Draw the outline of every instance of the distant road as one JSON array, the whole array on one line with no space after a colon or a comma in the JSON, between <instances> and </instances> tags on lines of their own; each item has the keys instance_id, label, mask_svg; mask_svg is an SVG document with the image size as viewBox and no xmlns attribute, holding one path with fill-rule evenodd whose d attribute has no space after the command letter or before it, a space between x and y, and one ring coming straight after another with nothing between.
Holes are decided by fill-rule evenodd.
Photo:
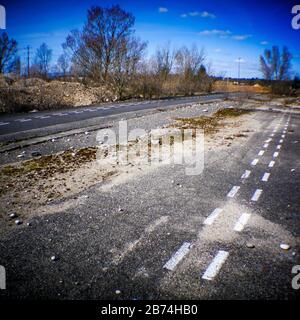
<instances>
[{"instance_id":1,"label":"distant road","mask_svg":"<svg viewBox=\"0 0 300 320\"><path fill-rule=\"evenodd\" d=\"M5 135L27 131L62 124L66 124L72 122L78 122L99 117L105 117L118 114L149 109L166 108L184 104L202 102L206 102L212 100L224 98L224 94L209 94L211 95L174 98L158 100L136 101L124 102L108 103L85 107L76 107L64 109L50 110L38 112L25 113L21 113L10 115L4 115L0 116L0 136L4 137Z\"/></svg>"}]
</instances>

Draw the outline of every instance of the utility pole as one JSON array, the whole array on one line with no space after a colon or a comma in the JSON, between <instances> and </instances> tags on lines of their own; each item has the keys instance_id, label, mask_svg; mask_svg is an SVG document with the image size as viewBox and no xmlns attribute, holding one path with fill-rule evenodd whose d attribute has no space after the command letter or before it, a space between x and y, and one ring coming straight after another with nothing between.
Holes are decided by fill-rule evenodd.
<instances>
[{"instance_id":1,"label":"utility pole","mask_svg":"<svg viewBox=\"0 0 300 320\"><path fill-rule=\"evenodd\" d=\"M240 80L240 65L241 59L239 56L238 61L238 80Z\"/></svg>"}]
</instances>

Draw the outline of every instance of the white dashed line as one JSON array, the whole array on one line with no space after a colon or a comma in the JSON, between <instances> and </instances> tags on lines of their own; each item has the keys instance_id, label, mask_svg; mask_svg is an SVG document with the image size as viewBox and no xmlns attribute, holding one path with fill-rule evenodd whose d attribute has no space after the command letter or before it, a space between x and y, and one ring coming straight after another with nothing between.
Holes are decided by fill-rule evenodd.
<instances>
[{"instance_id":1,"label":"white dashed line","mask_svg":"<svg viewBox=\"0 0 300 320\"><path fill-rule=\"evenodd\" d=\"M251 163L251 165L255 166L258 162L260 160L256 158L257 159L254 159Z\"/></svg>"},{"instance_id":2,"label":"white dashed line","mask_svg":"<svg viewBox=\"0 0 300 320\"><path fill-rule=\"evenodd\" d=\"M285 138L285 135L281 135L281 138Z\"/></svg>"},{"instance_id":3,"label":"white dashed line","mask_svg":"<svg viewBox=\"0 0 300 320\"><path fill-rule=\"evenodd\" d=\"M65 113L57 113L53 114L53 116L66 116L69 114Z\"/></svg>"},{"instance_id":4,"label":"white dashed line","mask_svg":"<svg viewBox=\"0 0 300 320\"><path fill-rule=\"evenodd\" d=\"M227 195L227 197L232 197L230 198L234 197L240 188L240 186L233 186L232 188Z\"/></svg>"},{"instance_id":5,"label":"white dashed line","mask_svg":"<svg viewBox=\"0 0 300 320\"><path fill-rule=\"evenodd\" d=\"M269 144L267 143L266 142L263 146L263 148L268 148Z\"/></svg>"},{"instance_id":6,"label":"white dashed line","mask_svg":"<svg viewBox=\"0 0 300 320\"><path fill-rule=\"evenodd\" d=\"M10 124L9 122L0 122L0 126L2 126Z\"/></svg>"},{"instance_id":7,"label":"white dashed line","mask_svg":"<svg viewBox=\"0 0 300 320\"><path fill-rule=\"evenodd\" d=\"M39 119L47 119L51 117L49 116L37 116L34 118Z\"/></svg>"},{"instance_id":8,"label":"white dashed line","mask_svg":"<svg viewBox=\"0 0 300 320\"><path fill-rule=\"evenodd\" d=\"M270 137L274 137L274 133L273 132L270 136Z\"/></svg>"},{"instance_id":9,"label":"white dashed line","mask_svg":"<svg viewBox=\"0 0 300 320\"><path fill-rule=\"evenodd\" d=\"M205 220L203 223L206 225L211 225L223 210L224 209L218 208L216 208Z\"/></svg>"},{"instance_id":10,"label":"white dashed line","mask_svg":"<svg viewBox=\"0 0 300 320\"><path fill-rule=\"evenodd\" d=\"M237 222L234 227L234 231L235 231L239 232L243 230L249 219L251 215L252 214L244 213L240 216L240 217L238 221Z\"/></svg>"},{"instance_id":11,"label":"white dashed line","mask_svg":"<svg viewBox=\"0 0 300 320\"><path fill-rule=\"evenodd\" d=\"M269 165L267 166L269 167L273 167L275 163L275 161L270 161Z\"/></svg>"},{"instance_id":12,"label":"white dashed line","mask_svg":"<svg viewBox=\"0 0 300 320\"><path fill-rule=\"evenodd\" d=\"M69 113L79 114L83 113L83 111L72 111Z\"/></svg>"},{"instance_id":13,"label":"white dashed line","mask_svg":"<svg viewBox=\"0 0 300 320\"><path fill-rule=\"evenodd\" d=\"M216 275L217 275L221 268L224 263L229 255L229 253L225 251L220 250L211 263L206 270L203 276L202 275L202 279L209 280L213 280Z\"/></svg>"},{"instance_id":14,"label":"white dashed line","mask_svg":"<svg viewBox=\"0 0 300 320\"><path fill-rule=\"evenodd\" d=\"M277 145L276 149L279 150L281 149L281 145Z\"/></svg>"},{"instance_id":15,"label":"white dashed line","mask_svg":"<svg viewBox=\"0 0 300 320\"><path fill-rule=\"evenodd\" d=\"M250 176L251 172L250 170L245 170L245 171L241 177L241 179L246 179Z\"/></svg>"},{"instance_id":16,"label":"white dashed line","mask_svg":"<svg viewBox=\"0 0 300 320\"><path fill-rule=\"evenodd\" d=\"M259 199L261 195L263 190L261 189L257 189L254 193L251 199L251 201L258 201L258 199Z\"/></svg>"},{"instance_id":17,"label":"white dashed line","mask_svg":"<svg viewBox=\"0 0 300 320\"><path fill-rule=\"evenodd\" d=\"M283 143L283 139L281 139L280 138L279 143Z\"/></svg>"},{"instance_id":18,"label":"white dashed line","mask_svg":"<svg viewBox=\"0 0 300 320\"><path fill-rule=\"evenodd\" d=\"M190 249L190 245L192 245L188 242L184 242L180 248L178 250L163 267L163 268L168 270L173 271L177 265L189 251Z\"/></svg>"},{"instance_id":19,"label":"white dashed line","mask_svg":"<svg viewBox=\"0 0 300 320\"><path fill-rule=\"evenodd\" d=\"M264 173L264 174L261 180L265 182L267 182L270 176L270 173L266 173L268 172Z\"/></svg>"},{"instance_id":20,"label":"white dashed line","mask_svg":"<svg viewBox=\"0 0 300 320\"><path fill-rule=\"evenodd\" d=\"M27 119L18 119L14 121L23 122L21 123L26 122L33 120L29 118Z\"/></svg>"},{"instance_id":21,"label":"white dashed line","mask_svg":"<svg viewBox=\"0 0 300 320\"><path fill-rule=\"evenodd\" d=\"M260 150L262 151L259 151L258 156L262 156L263 155L265 151L264 150Z\"/></svg>"},{"instance_id":22,"label":"white dashed line","mask_svg":"<svg viewBox=\"0 0 300 320\"><path fill-rule=\"evenodd\" d=\"M273 155L274 158L278 157L279 153L280 152L274 152Z\"/></svg>"},{"instance_id":23,"label":"white dashed line","mask_svg":"<svg viewBox=\"0 0 300 320\"><path fill-rule=\"evenodd\" d=\"M264 142L268 143L272 141L272 140L273 139L269 138Z\"/></svg>"}]
</instances>

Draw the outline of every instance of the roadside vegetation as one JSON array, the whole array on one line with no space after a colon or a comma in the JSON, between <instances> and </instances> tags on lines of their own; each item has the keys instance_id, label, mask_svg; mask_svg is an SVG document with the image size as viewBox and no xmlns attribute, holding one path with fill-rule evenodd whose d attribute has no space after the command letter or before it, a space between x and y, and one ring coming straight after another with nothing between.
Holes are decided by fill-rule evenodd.
<instances>
[{"instance_id":1,"label":"roadside vegetation","mask_svg":"<svg viewBox=\"0 0 300 320\"><path fill-rule=\"evenodd\" d=\"M148 57L146 51L149 44L135 36L135 17L130 13L125 11L117 5L103 8L99 6L91 7L88 11L84 26L80 29L72 30L62 45L63 53L58 57L57 62L53 61L53 52L47 43L42 43L37 49L28 65L21 65L20 52L16 41L3 32L0 39L0 112L11 112L37 110L70 106L79 106L90 105L102 102L121 100L136 98L148 99L175 96L193 95L215 91L230 92L240 91L252 93L295 94L300 82L298 78L291 82L291 62L292 56L285 46L281 53L279 48L275 46L270 50L266 50L260 58L261 71L265 81L256 79L252 80L230 79L223 77L216 77L206 56L204 47L198 47L194 45L175 48L168 42L156 49L152 56Z\"/></svg>"}]
</instances>

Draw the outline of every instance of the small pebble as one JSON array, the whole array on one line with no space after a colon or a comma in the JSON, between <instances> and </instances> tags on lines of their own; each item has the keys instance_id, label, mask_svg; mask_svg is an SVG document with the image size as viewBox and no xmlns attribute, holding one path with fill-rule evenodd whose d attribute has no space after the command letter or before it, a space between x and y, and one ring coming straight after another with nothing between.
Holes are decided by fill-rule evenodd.
<instances>
[{"instance_id":1,"label":"small pebble","mask_svg":"<svg viewBox=\"0 0 300 320\"><path fill-rule=\"evenodd\" d=\"M116 290L115 292L117 295L121 294L121 291L120 290Z\"/></svg>"},{"instance_id":2,"label":"small pebble","mask_svg":"<svg viewBox=\"0 0 300 320\"><path fill-rule=\"evenodd\" d=\"M51 256L51 261L57 261L57 257L55 256Z\"/></svg>"},{"instance_id":3,"label":"small pebble","mask_svg":"<svg viewBox=\"0 0 300 320\"><path fill-rule=\"evenodd\" d=\"M291 247L287 244L280 244L280 248L284 250L289 250L290 248Z\"/></svg>"},{"instance_id":4,"label":"small pebble","mask_svg":"<svg viewBox=\"0 0 300 320\"><path fill-rule=\"evenodd\" d=\"M20 220L15 220L15 224L17 225L21 225L22 223L22 221Z\"/></svg>"},{"instance_id":5,"label":"small pebble","mask_svg":"<svg viewBox=\"0 0 300 320\"><path fill-rule=\"evenodd\" d=\"M248 243L246 244L247 248L255 248L255 245L251 243Z\"/></svg>"},{"instance_id":6,"label":"small pebble","mask_svg":"<svg viewBox=\"0 0 300 320\"><path fill-rule=\"evenodd\" d=\"M8 216L12 219L13 219L17 217L17 214L16 213L12 213Z\"/></svg>"}]
</instances>

